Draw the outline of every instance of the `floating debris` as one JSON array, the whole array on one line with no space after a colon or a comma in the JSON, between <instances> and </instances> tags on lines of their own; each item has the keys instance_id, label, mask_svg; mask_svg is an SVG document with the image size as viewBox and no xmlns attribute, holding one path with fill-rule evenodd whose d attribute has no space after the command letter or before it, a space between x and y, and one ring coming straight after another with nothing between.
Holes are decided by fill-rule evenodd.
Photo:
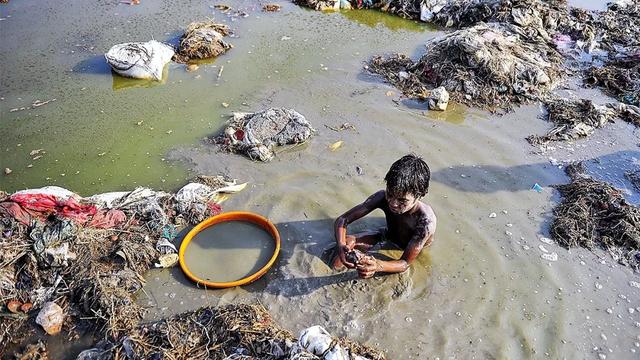
<instances>
[{"instance_id":1,"label":"floating debris","mask_svg":"<svg viewBox=\"0 0 640 360\"><path fill-rule=\"evenodd\" d=\"M271 4L267 4L263 5L262 10L266 12L277 12L281 10L281 5L277 4L269 3Z\"/></svg>"},{"instance_id":2,"label":"floating debris","mask_svg":"<svg viewBox=\"0 0 640 360\"><path fill-rule=\"evenodd\" d=\"M194 22L189 24L185 32L181 38L178 52L174 57L174 61L185 63L193 59L204 59L216 57L224 53L234 46L224 41L223 37L229 35L230 31L227 25L215 23L212 21L206 21L204 22Z\"/></svg>"},{"instance_id":3,"label":"floating debris","mask_svg":"<svg viewBox=\"0 0 640 360\"><path fill-rule=\"evenodd\" d=\"M219 145L222 150L230 152L241 152L253 160L269 161L275 156L274 147L292 144L301 144L307 141L315 132L304 116L292 109L280 108L272 108L256 113L234 113L227 127L222 134L214 138L213 142Z\"/></svg>"}]
</instances>

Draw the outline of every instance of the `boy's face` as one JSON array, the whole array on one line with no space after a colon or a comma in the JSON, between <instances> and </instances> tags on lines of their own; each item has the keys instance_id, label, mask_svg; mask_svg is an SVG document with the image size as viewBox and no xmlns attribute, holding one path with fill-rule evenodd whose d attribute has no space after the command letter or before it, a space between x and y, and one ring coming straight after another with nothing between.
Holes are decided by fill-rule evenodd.
<instances>
[{"instance_id":1,"label":"boy's face","mask_svg":"<svg viewBox=\"0 0 640 360\"><path fill-rule=\"evenodd\" d=\"M412 209L416 204L420 200L412 194L408 193L402 194L395 194L391 192L387 189L385 192L385 196L390 209L394 213L398 214L402 214Z\"/></svg>"}]
</instances>

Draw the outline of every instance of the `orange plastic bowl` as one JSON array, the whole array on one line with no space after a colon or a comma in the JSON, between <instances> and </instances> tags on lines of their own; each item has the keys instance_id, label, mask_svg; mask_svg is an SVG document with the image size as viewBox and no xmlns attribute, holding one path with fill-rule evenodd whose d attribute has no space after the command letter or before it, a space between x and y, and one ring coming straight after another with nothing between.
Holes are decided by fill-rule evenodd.
<instances>
[{"instance_id":1,"label":"orange plastic bowl","mask_svg":"<svg viewBox=\"0 0 640 360\"><path fill-rule=\"evenodd\" d=\"M184 239L180 247L179 254L179 261L181 268L188 278L200 285L212 288L225 288L234 287L250 283L258 279L266 273L276 260L280 250L280 236L275 226L267 219L259 215L248 212L229 212L214 216L203 221L190 230ZM239 280L228 282L213 282L202 279L194 275L189 269L184 259L184 254L188 245L197 234L208 227L227 221L246 221L258 225L270 234L274 240L275 244L274 253L266 265L253 274Z\"/></svg>"}]
</instances>

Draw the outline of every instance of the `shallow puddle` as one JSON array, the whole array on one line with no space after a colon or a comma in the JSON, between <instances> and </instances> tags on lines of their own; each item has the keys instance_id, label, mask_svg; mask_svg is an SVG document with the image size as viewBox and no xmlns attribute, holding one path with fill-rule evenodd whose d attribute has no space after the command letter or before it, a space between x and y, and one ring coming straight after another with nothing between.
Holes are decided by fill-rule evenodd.
<instances>
[{"instance_id":1,"label":"shallow puddle","mask_svg":"<svg viewBox=\"0 0 640 360\"><path fill-rule=\"evenodd\" d=\"M193 275L201 279L213 282L230 282L242 279L253 274L266 265L272 256L275 249L275 242L271 235L259 226L248 222L236 221L230 221L211 226L201 231L195 235L185 250L184 259L186 265Z\"/></svg>"}]
</instances>

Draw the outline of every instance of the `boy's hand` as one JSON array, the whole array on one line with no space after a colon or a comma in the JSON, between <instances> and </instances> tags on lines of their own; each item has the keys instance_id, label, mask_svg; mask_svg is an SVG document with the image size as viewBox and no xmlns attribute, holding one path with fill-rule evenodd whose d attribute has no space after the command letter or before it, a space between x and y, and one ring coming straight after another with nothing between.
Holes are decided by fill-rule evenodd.
<instances>
[{"instance_id":1,"label":"boy's hand","mask_svg":"<svg viewBox=\"0 0 640 360\"><path fill-rule=\"evenodd\" d=\"M382 270L382 268L377 259L371 256L367 256L363 257L361 261L358 264L356 268L360 277L363 278L369 278L375 275L375 273Z\"/></svg>"},{"instance_id":2,"label":"boy's hand","mask_svg":"<svg viewBox=\"0 0 640 360\"><path fill-rule=\"evenodd\" d=\"M351 269L356 268L356 264L349 262L346 257L346 253L352 250L347 245L343 245L338 247L338 253L340 260L346 267Z\"/></svg>"}]
</instances>

